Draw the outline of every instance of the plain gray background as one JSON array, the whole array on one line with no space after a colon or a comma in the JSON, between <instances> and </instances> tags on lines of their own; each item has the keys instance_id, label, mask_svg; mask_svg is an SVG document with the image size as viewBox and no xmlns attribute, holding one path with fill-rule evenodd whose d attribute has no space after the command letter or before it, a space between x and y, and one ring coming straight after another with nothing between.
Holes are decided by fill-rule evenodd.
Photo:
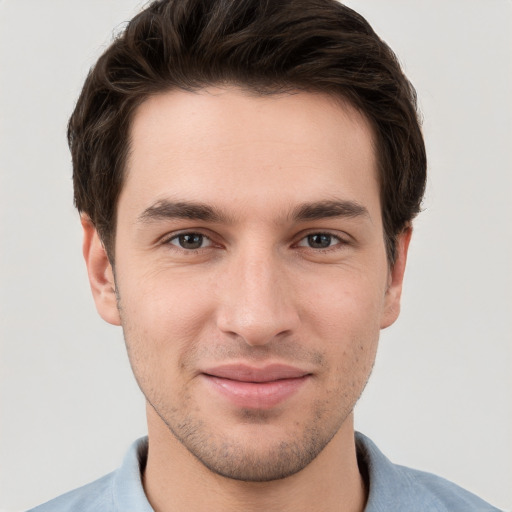
<instances>
[{"instance_id":1,"label":"plain gray background","mask_svg":"<svg viewBox=\"0 0 512 512\"><path fill-rule=\"evenodd\" d=\"M438 473L475 492L500 508L512 510L512 227L511 135L512 131L512 2L505 0L353 0L348 3L362 13L397 53L417 89L423 114L430 173L425 209L416 222L405 286L402 315L397 324L384 332L373 377L356 411L356 427L372 438L395 462ZM120 330L103 323L95 312L82 260L80 226L72 205L71 168L65 137L66 124L88 69L113 36L143 3L135 0L0 0L0 462L0 510L19 511L114 470L132 440L145 433L144 401L131 376Z\"/></svg>"}]
</instances>

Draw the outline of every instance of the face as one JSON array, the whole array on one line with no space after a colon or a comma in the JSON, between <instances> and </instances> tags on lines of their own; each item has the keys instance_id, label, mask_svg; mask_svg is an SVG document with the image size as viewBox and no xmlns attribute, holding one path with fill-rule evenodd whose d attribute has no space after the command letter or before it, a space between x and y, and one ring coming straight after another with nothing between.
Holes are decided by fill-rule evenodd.
<instances>
[{"instance_id":1,"label":"face","mask_svg":"<svg viewBox=\"0 0 512 512\"><path fill-rule=\"evenodd\" d=\"M386 259L372 131L367 121L349 105L321 94L303 93L259 97L235 88L210 89L195 93L173 91L150 98L138 108L133 121L126 180L119 199L115 252L115 279L94 230L86 220L84 248L98 311L108 322L122 324L133 372L150 406L149 429L164 426L187 450L213 472L235 479L264 482L293 474L307 466L340 433L352 428L349 419L373 366L380 329L396 320L408 235L400 237L397 262L391 270Z\"/></svg>"}]
</instances>

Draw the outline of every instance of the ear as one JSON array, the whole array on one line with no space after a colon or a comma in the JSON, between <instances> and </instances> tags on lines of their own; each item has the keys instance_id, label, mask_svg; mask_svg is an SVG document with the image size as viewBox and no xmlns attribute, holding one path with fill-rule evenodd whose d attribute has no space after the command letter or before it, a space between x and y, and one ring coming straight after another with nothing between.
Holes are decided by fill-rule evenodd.
<instances>
[{"instance_id":1,"label":"ear","mask_svg":"<svg viewBox=\"0 0 512 512\"><path fill-rule=\"evenodd\" d=\"M397 238L396 247L396 257L395 262L390 269L389 274L388 286L386 291L383 314L381 321L381 329L388 327L396 321L400 312L400 302L407 257L409 245L412 233L412 227L408 226Z\"/></svg>"},{"instance_id":2,"label":"ear","mask_svg":"<svg viewBox=\"0 0 512 512\"><path fill-rule=\"evenodd\" d=\"M81 222L83 229L83 253L87 268L90 285L97 310L100 315L105 321L114 325L121 325L120 317L117 305L117 299L115 289L114 273L106 252L95 227L88 216L82 215Z\"/></svg>"}]
</instances>

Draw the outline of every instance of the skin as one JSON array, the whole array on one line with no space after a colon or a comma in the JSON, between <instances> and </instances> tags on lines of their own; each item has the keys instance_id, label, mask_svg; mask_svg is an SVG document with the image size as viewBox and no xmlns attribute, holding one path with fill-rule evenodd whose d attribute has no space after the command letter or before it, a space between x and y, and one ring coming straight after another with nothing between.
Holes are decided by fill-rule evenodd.
<instances>
[{"instance_id":1,"label":"skin","mask_svg":"<svg viewBox=\"0 0 512 512\"><path fill-rule=\"evenodd\" d=\"M363 510L367 493L357 465L352 412L372 370L380 331L397 319L410 230L405 230L398 238L397 260L391 269L386 258L372 129L366 119L348 104L325 95L301 92L261 97L236 88L210 88L196 93L173 91L151 97L138 108L133 120L126 179L118 202L114 272L92 223L84 216L84 253L97 309L106 322L122 326L133 371L147 402L149 453L144 478L144 488L154 510L295 510ZM307 373L304 382L288 397L271 406L265 399L246 408L228 399L205 378L205 368L230 363L262 368L275 363L290 365ZM209 207L216 215L203 215ZM190 202L203 208L188 208Z\"/></svg>"}]
</instances>

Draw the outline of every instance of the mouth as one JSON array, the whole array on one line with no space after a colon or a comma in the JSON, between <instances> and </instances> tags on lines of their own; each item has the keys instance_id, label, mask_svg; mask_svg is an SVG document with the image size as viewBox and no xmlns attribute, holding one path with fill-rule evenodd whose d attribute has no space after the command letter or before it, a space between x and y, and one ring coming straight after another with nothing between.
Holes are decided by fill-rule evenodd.
<instances>
[{"instance_id":1,"label":"mouth","mask_svg":"<svg viewBox=\"0 0 512 512\"><path fill-rule=\"evenodd\" d=\"M219 366L205 370L202 375L213 391L234 405L242 408L268 410L274 407L295 395L311 377L311 373L292 366L277 364L268 365L260 368L242 364L232 364Z\"/></svg>"}]
</instances>

